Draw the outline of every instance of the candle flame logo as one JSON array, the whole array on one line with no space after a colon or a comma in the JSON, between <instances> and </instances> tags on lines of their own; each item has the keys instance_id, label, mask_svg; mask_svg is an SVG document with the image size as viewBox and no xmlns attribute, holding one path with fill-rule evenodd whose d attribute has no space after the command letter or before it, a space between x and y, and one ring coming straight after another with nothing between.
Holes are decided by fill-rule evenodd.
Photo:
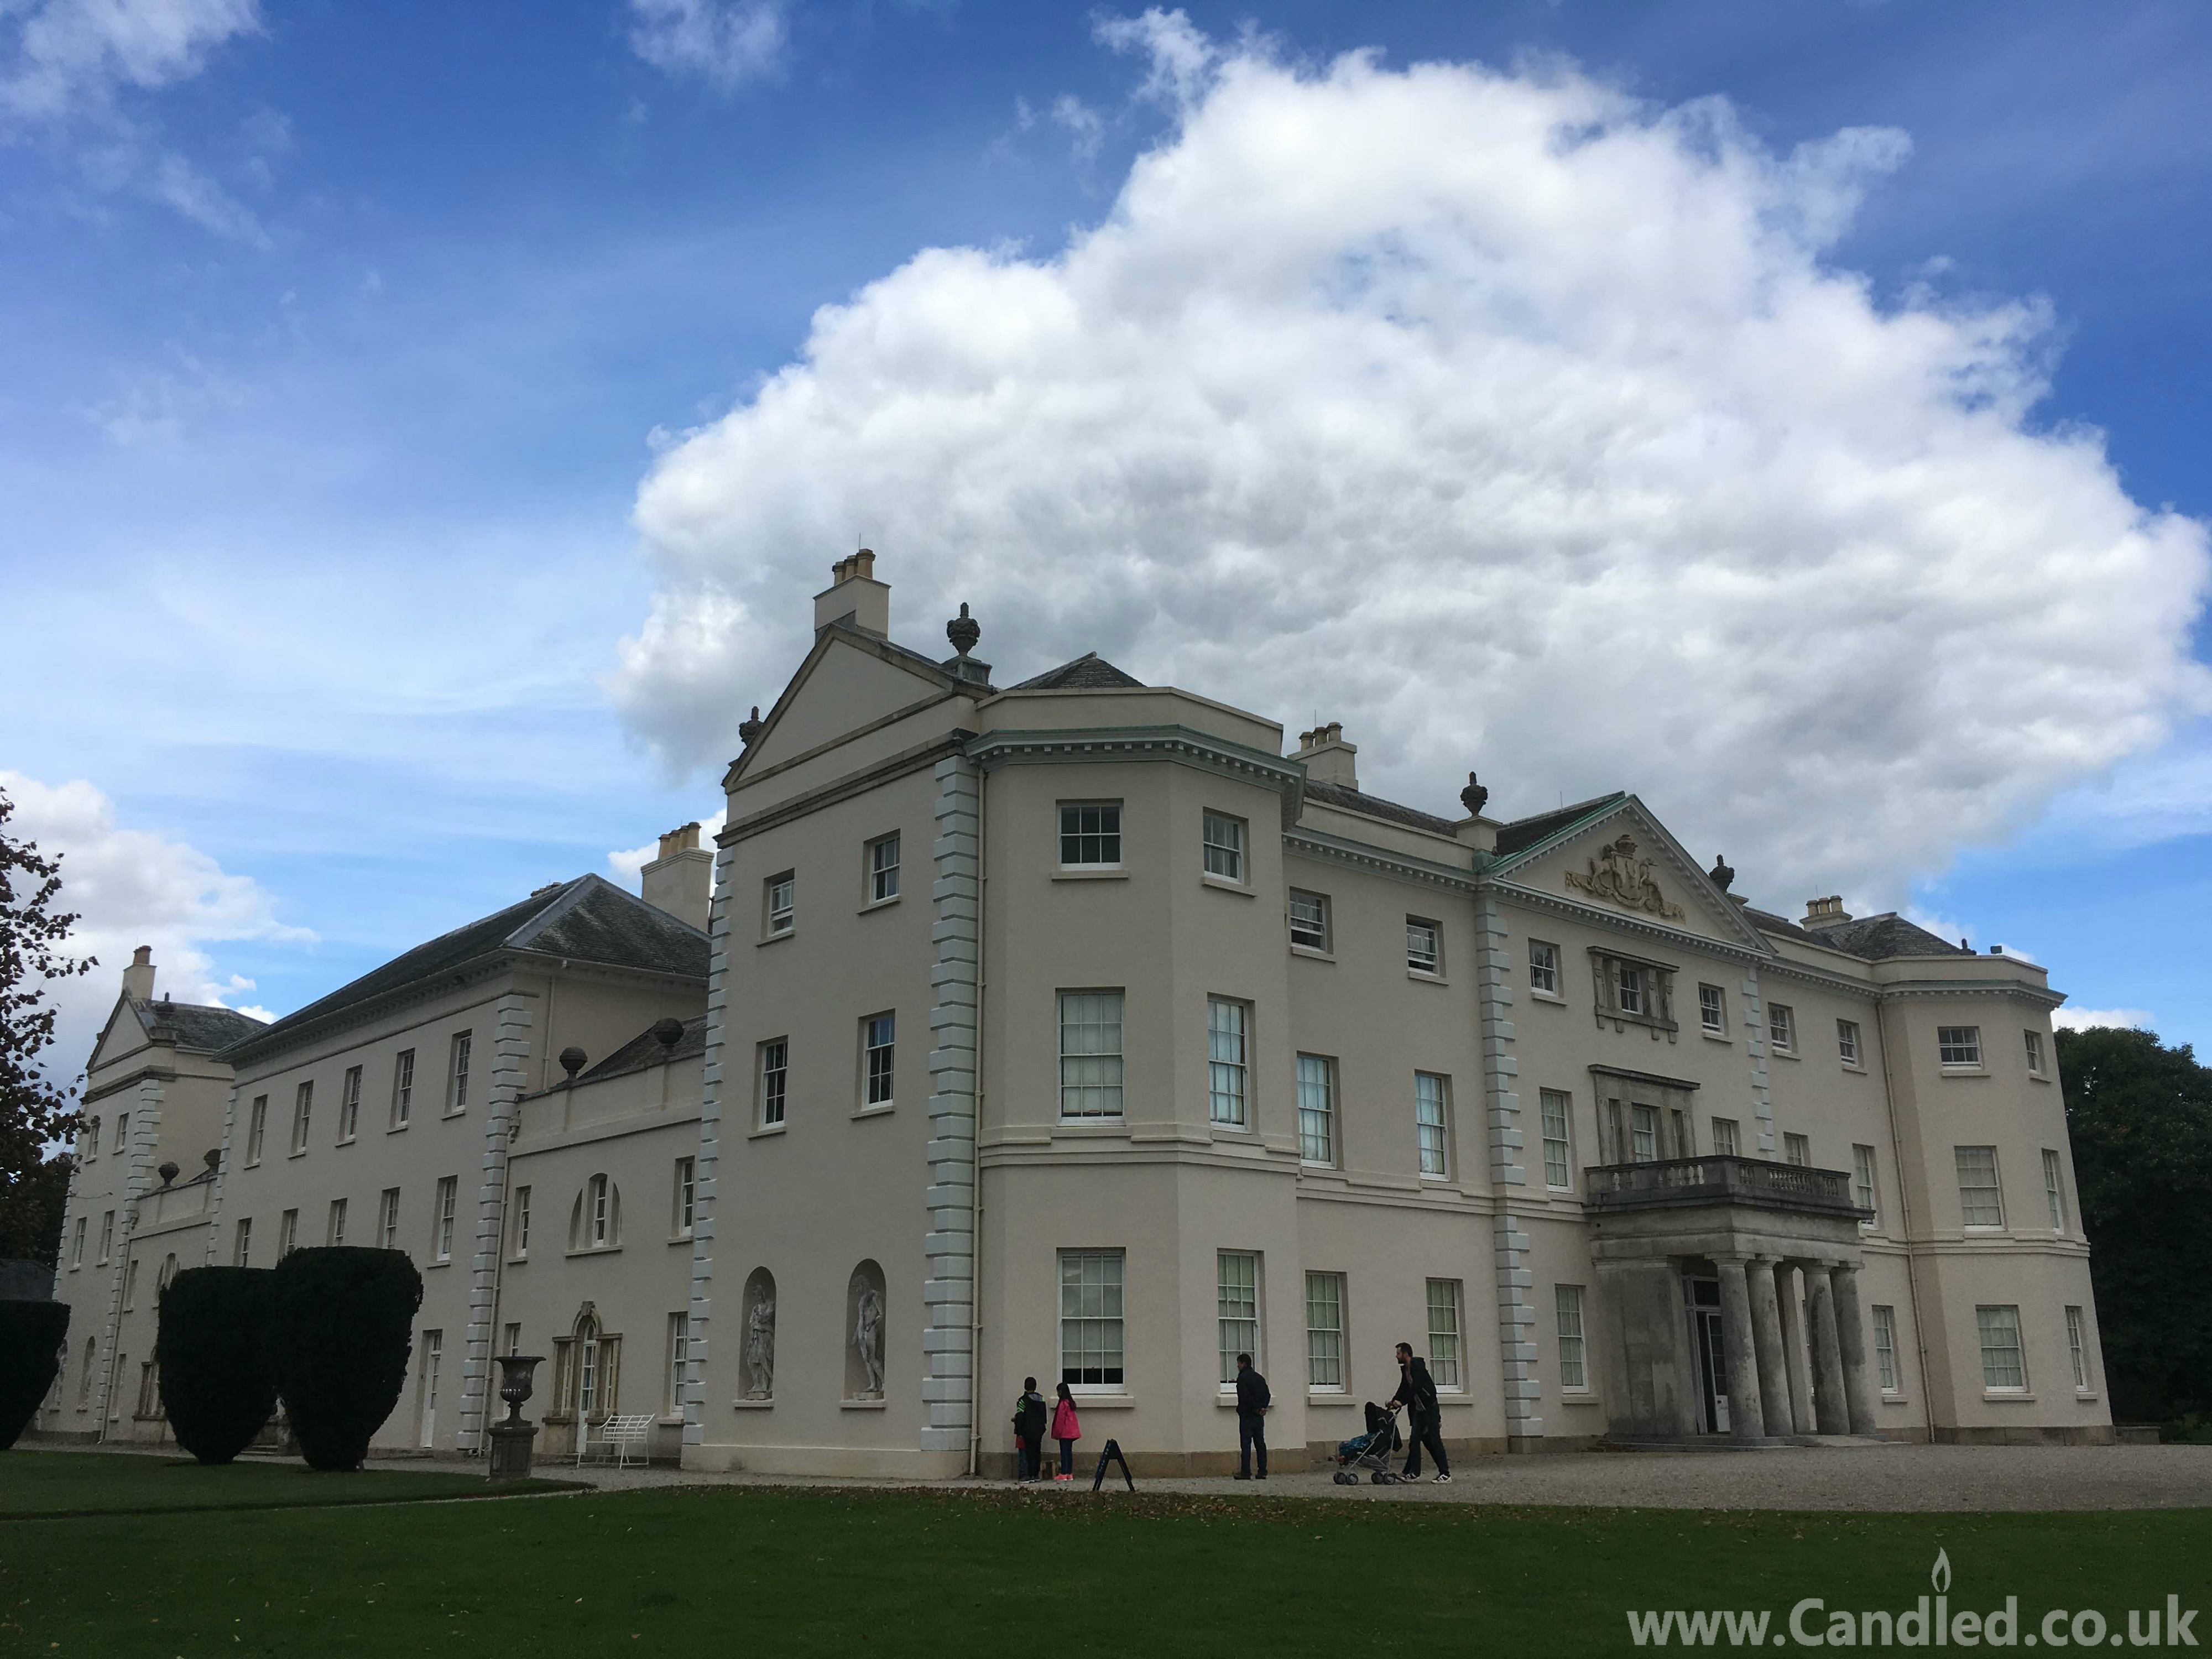
<instances>
[{"instance_id":1,"label":"candle flame logo","mask_svg":"<svg viewBox=\"0 0 2212 1659\"><path fill-rule=\"evenodd\" d=\"M1931 1583L1936 1593L1939 1595L1947 1592L1952 1580L1952 1571L1947 1552L1940 1547L1931 1571Z\"/></svg>"}]
</instances>

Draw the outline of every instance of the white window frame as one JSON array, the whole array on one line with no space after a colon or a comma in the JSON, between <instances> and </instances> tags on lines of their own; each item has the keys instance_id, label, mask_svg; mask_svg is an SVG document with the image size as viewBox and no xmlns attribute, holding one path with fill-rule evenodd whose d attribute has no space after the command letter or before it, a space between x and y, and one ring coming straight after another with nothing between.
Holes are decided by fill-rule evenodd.
<instances>
[{"instance_id":1,"label":"white window frame","mask_svg":"<svg viewBox=\"0 0 2212 1659\"><path fill-rule=\"evenodd\" d=\"M1327 955L1332 953L1330 903L1329 896L1308 890L1291 889L1289 892L1287 910L1291 944L1294 949ZM1302 925L1299 913L1302 901L1310 912L1310 921ZM1301 939L1302 930L1310 936Z\"/></svg>"},{"instance_id":2,"label":"white window frame","mask_svg":"<svg viewBox=\"0 0 2212 1659\"><path fill-rule=\"evenodd\" d=\"M1345 1275L1335 1273L1309 1271L1305 1274L1308 1388L1310 1392L1336 1395L1348 1393L1345 1319Z\"/></svg>"},{"instance_id":3,"label":"white window frame","mask_svg":"<svg viewBox=\"0 0 2212 1659\"><path fill-rule=\"evenodd\" d=\"M281 1212L277 1248L277 1260L281 1261L298 1246L298 1231L299 1212L295 1206ZM135 1275L135 1261L131 1267Z\"/></svg>"},{"instance_id":4,"label":"white window frame","mask_svg":"<svg viewBox=\"0 0 2212 1659\"><path fill-rule=\"evenodd\" d=\"M88 1224L88 1217L81 1215L76 1218L72 1257L70 1264L72 1269L79 1269L82 1267Z\"/></svg>"},{"instance_id":5,"label":"white window frame","mask_svg":"<svg viewBox=\"0 0 2212 1659\"><path fill-rule=\"evenodd\" d=\"M671 1418L682 1417L684 1408L684 1395L690 1348L688 1312L676 1311L668 1315L668 1382L663 1415Z\"/></svg>"},{"instance_id":6,"label":"white window frame","mask_svg":"<svg viewBox=\"0 0 2212 1659\"><path fill-rule=\"evenodd\" d=\"M1856 1022L1839 1018L1836 1020L1839 1062L1844 1066L1856 1067L1862 1066L1860 1037L1861 1030Z\"/></svg>"},{"instance_id":7,"label":"white window frame","mask_svg":"<svg viewBox=\"0 0 2212 1659\"><path fill-rule=\"evenodd\" d=\"M1571 1191L1572 1185L1572 1097L1569 1092L1547 1088L1540 1090L1540 1125L1546 1185L1549 1190Z\"/></svg>"},{"instance_id":8,"label":"white window frame","mask_svg":"<svg viewBox=\"0 0 2212 1659\"><path fill-rule=\"evenodd\" d=\"M1560 957L1559 946L1550 942L1530 939L1528 942L1528 969L1530 991L1536 994L1551 997L1560 997Z\"/></svg>"},{"instance_id":9,"label":"white window frame","mask_svg":"<svg viewBox=\"0 0 2212 1659\"><path fill-rule=\"evenodd\" d=\"M465 1030L453 1034L451 1040L447 1113L448 1116L460 1115L466 1110L471 1066L472 1061L473 1030Z\"/></svg>"},{"instance_id":10,"label":"white window frame","mask_svg":"<svg viewBox=\"0 0 2212 1659\"><path fill-rule=\"evenodd\" d=\"M1207 1087L1209 1120L1215 1127L1241 1130L1251 1128L1250 1067L1251 1005L1239 1000L1211 995L1207 998L1208 1066Z\"/></svg>"},{"instance_id":11,"label":"white window frame","mask_svg":"<svg viewBox=\"0 0 2212 1659\"><path fill-rule=\"evenodd\" d=\"M1562 1394L1578 1394L1589 1392L1583 1285L1558 1283L1555 1286L1555 1335L1559 1384Z\"/></svg>"},{"instance_id":12,"label":"white window frame","mask_svg":"<svg viewBox=\"0 0 2212 1659\"><path fill-rule=\"evenodd\" d=\"M1771 1047L1777 1054L1793 1054L1796 1050L1793 1006L1770 1002L1767 1010L1768 1035Z\"/></svg>"},{"instance_id":13,"label":"white window frame","mask_svg":"<svg viewBox=\"0 0 2212 1659\"><path fill-rule=\"evenodd\" d=\"M1060 990L1056 994L1060 1115L1062 1122L1117 1121L1125 1115L1127 993L1119 988Z\"/></svg>"},{"instance_id":14,"label":"white window frame","mask_svg":"<svg viewBox=\"0 0 2212 1659\"><path fill-rule=\"evenodd\" d=\"M764 878L763 895L763 938L775 939L787 936L795 931L795 870L788 870Z\"/></svg>"},{"instance_id":15,"label":"white window frame","mask_svg":"<svg viewBox=\"0 0 2212 1659\"><path fill-rule=\"evenodd\" d=\"M2045 1075L2043 1041L2040 1032L2031 1030L2023 1030L2023 1035L2027 1073L2032 1076L2039 1078Z\"/></svg>"},{"instance_id":16,"label":"white window frame","mask_svg":"<svg viewBox=\"0 0 2212 1659\"><path fill-rule=\"evenodd\" d=\"M1425 1285L1429 1368L1439 1394L1463 1394L1466 1390L1463 1283L1458 1279L1427 1279Z\"/></svg>"},{"instance_id":17,"label":"white window frame","mask_svg":"<svg viewBox=\"0 0 2212 1659\"><path fill-rule=\"evenodd\" d=\"M532 1212L532 1185L525 1184L515 1188L514 1234L511 1255L515 1259L526 1259L528 1255Z\"/></svg>"},{"instance_id":18,"label":"white window frame","mask_svg":"<svg viewBox=\"0 0 2212 1659\"><path fill-rule=\"evenodd\" d=\"M265 1144L265 1134L269 1097L265 1095L253 1097L249 1110L249 1121L245 1164L248 1168L261 1163Z\"/></svg>"},{"instance_id":19,"label":"white window frame","mask_svg":"<svg viewBox=\"0 0 2212 1659\"><path fill-rule=\"evenodd\" d=\"M1739 1120L1716 1116L1711 1119L1715 1155L1733 1157L1741 1156L1741 1127Z\"/></svg>"},{"instance_id":20,"label":"white window frame","mask_svg":"<svg viewBox=\"0 0 2212 1659\"><path fill-rule=\"evenodd\" d=\"M757 1096L756 1125L761 1131L783 1127L787 1123L788 1109L788 1037L763 1040L757 1045L756 1072Z\"/></svg>"},{"instance_id":21,"label":"white window frame","mask_svg":"<svg viewBox=\"0 0 2212 1659\"><path fill-rule=\"evenodd\" d=\"M105 1264L110 1261L113 1249L115 1212L111 1210L103 1213L103 1224L95 1265Z\"/></svg>"},{"instance_id":22,"label":"white window frame","mask_svg":"<svg viewBox=\"0 0 2212 1659\"><path fill-rule=\"evenodd\" d=\"M1057 1335L1060 1380L1067 1382L1072 1394L1118 1395L1127 1393L1126 1253L1122 1249L1072 1249L1058 1251L1060 1298ZM1097 1366L1080 1363L1095 1358L1100 1362ZM1085 1378L1084 1372L1097 1371L1096 1379ZM1070 1348L1071 1334L1076 1337L1076 1346ZM1070 1366L1071 1355L1079 1363Z\"/></svg>"},{"instance_id":23,"label":"white window frame","mask_svg":"<svg viewBox=\"0 0 2212 1659\"><path fill-rule=\"evenodd\" d=\"M433 1260L441 1263L452 1261L456 1225L458 1197L458 1177L450 1176L439 1179L436 1188L433 1235Z\"/></svg>"},{"instance_id":24,"label":"white window frame","mask_svg":"<svg viewBox=\"0 0 2212 1659\"><path fill-rule=\"evenodd\" d=\"M615 1240L614 1188L609 1174L595 1173L587 1179L585 1194L584 1248L594 1250L608 1249Z\"/></svg>"},{"instance_id":25,"label":"white window frame","mask_svg":"<svg viewBox=\"0 0 2212 1659\"><path fill-rule=\"evenodd\" d=\"M1119 799L1105 800L1073 800L1056 803L1055 817L1059 867L1065 870L1118 870L1123 868L1124 849L1123 803ZM1085 813L1096 815L1086 823Z\"/></svg>"},{"instance_id":26,"label":"white window frame","mask_svg":"<svg viewBox=\"0 0 2212 1659\"><path fill-rule=\"evenodd\" d=\"M1722 987L1702 982L1698 985L1701 1030L1708 1036L1724 1036L1727 1030L1725 988Z\"/></svg>"},{"instance_id":27,"label":"white window frame","mask_svg":"<svg viewBox=\"0 0 2212 1659\"><path fill-rule=\"evenodd\" d=\"M1252 1354L1255 1367L1263 1370L1261 1344L1261 1257L1256 1252L1222 1250L1217 1252L1217 1342L1220 1393L1234 1395L1237 1376L1236 1357L1240 1352Z\"/></svg>"},{"instance_id":28,"label":"white window frame","mask_svg":"<svg viewBox=\"0 0 2212 1659\"><path fill-rule=\"evenodd\" d=\"M2065 1232L2067 1225L2066 1209L2063 1181L2063 1164L2059 1154L2054 1148L2042 1148L2041 1159L2048 1213L2051 1228L2056 1232Z\"/></svg>"},{"instance_id":29,"label":"white window frame","mask_svg":"<svg viewBox=\"0 0 2212 1659\"><path fill-rule=\"evenodd\" d=\"M893 831L866 843L866 902L871 905L886 903L901 896L901 832Z\"/></svg>"},{"instance_id":30,"label":"white window frame","mask_svg":"<svg viewBox=\"0 0 2212 1659\"><path fill-rule=\"evenodd\" d=\"M1979 1026L1938 1026L1937 1033L1939 1066L1945 1070L1979 1070L1983 1065Z\"/></svg>"},{"instance_id":31,"label":"white window frame","mask_svg":"<svg viewBox=\"0 0 2212 1659\"><path fill-rule=\"evenodd\" d=\"M895 1104L896 1031L895 1011L885 1011L863 1018L860 1026L861 1049L861 1110L888 1109Z\"/></svg>"},{"instance_id":32,"label":"white window frame","mask_svg":"<svg viewBox=\"0 0 2212 1659\"><path fill-rule=\"evenodd\" d=\"M1301 1163L1308 1167L1336 1168L1340 1153L1335 1133L1338 1069L1335 1058L1301 1052L1296 1055L1297 1113Z\"/></svg>"},{"instance_id":33,"label":"white window frame","mask_svg":"<svg viewBox=\"0 0 2212 1659\"><path fill-rule=\"evenodd\" d=\"M1954 1169L1958 1180L1962 1227L1970 1231L1996 1232L2004 1230L2005 1214L2001 1166L1996 1148L1993 1146L1954 1146ZM1995 1219L1980 1221L1972 1218L1987 1212L1987 1207L1969 1202L1969 1192L1992 1194ZM1980 1176L1978 1154L1987 1153L1987 1182L1968 1182L1970 1160L1977 1166L1970 1173Z\"/></svg>"},{"instance_id":34,"label":"white window frame","mask_svg":"<svg viewBox=\"0 0 2212 1659\"><path fill-rule=\"evenodd\" d=\"M250 1217L239 1218L234 1232L233 1266L242 1267L251 1266L252 1220Z\"/></svg>"},{"instance_id":35,"label":"white window frame","mask_svg":"<svg viewBox=\"0 0 2212 1659\"><path fill-rule=\"evenodd\" d=\"M1870 1308L1879 1389L1884 1395L1893 1396L1902 1392L1897 1355L1894 1307L1889 1304L1873 1304Z\"/></svg>"},{"instance_id":36,"label":"white window frame","mask_svg":"<svg viewBox=\"0 0 2212 1659\"><path fill-rule=\"evenodd\" d=\"M290 1152L293 1156L303 1155L307 1149L311 1129L313 1083L312 1079L301 1081L295 1087L295 1099L290 1139Z\"/></svg>"},{"instance_id":37,"label":"white window frame","mask_svg":"<svg viewBox=\"0 0 2212 1659\"><path fill-rule=\"evenodd\" d=\"M395 1130L406 1129L410 1120L416 1059L416 1050L410 1048L398 1053L395 1063L393 1101L390 1127Z\"/></svg>"},{"instance_id":38,"label":"white window frame","mask_svg":"<svg viewBox=\"0 0 2212 1659\"><path fill-rule=\"evenodd\" d=\"M1786 1132L1783 1138L1785 1164L1793 1167L1810 1168L1814 1165L1808 1135Z\"/></svg>"},{"instance_id":39,"label":"white window frame","mask_svg":"<svg viewBox=\"0 0 2212 1659\"><path fill-rule=\"evenodd\" d=\"M400 1188L389 1188L382 1190L380 1201L379 1248L397 1249L399 1218Z\"/></svg>"},{"instance_id":40,"label":"white window frame","mask_svg":"<svg viewBox=\"0 0 2212 1659\"><path fill-rule=\"evenodd\" d=\"M1424 1181L1449 1181L1451 1177L1449 1078L1444 1074L1419 1071L1415 1072L1415 1097L1419 1172Z\"/></svg>"},{"instance_id":41,"label":"white window frame","mask_svg":"<svg viewBox=\"0 0 2212 1659\"><path fill-rule=\"evenodd\" d=\"M358 1065L346 1068L342 1080L339 1122L337 1140L340 1145L354 1140L357 1135L363 1068Z\"/></svg>"},{"instance_id":42,"label":"white window frame","mask_svg":"<svg viewBox=\"0 0 2212 1659\"><path fill-rule=\"evenodd\" d=\"M1645 971L1641 964L1617 961L1614 965L1615 1006L1623 1014L1644 1017L1648 1015Z\"/></svg>"},{"instance_id":43,"label":"white window frame","mask_svg":"<svg viewBox=\"0 0 2212 1659\"><path fill-rule=\"evenodd\" d=\"M1875 1213L1861 1223L1863 1228L1870 1231L1878 1225L1880 1215L1878 1176L1875 1148L1869 1145L1854 1144L1852 1147L1853 1166L1853 1197L1855 1203Z\"/></svg>"},{"instance_id":44,"label":"white window frame","mask_svg":"<svg viewBox=\"0 0 2212 1659\"><path fill-rule=\"evenodd\" d=\"M1202 873L1212 879L1241 886L1248 884L1247 842L1249 830L1244 819L1209 809L1202 809L1201 820Z\"/></svg>"},{"instance_id":45,"label":"white window frame","mask_svg":"<svg viewBox=\"0 0 2212 1659\"><path fill-rule=\"evenodd\" d=\"M696 1158L690 1155L674 1160L672 1227L672 1237L686 1239L693 1236L696 1216Z\"/></svg>"},{"instance_id":46,"label":"white window frame","mask_svg":"<svg viewBox=\"0 0 2212 1659\"><path fill-rule=\"evenodd\" d=\"M343 1197L330 1200L326 1218L326 1244L336 1247L343 1245L345 1224L347 1218L348 1200Z\"/></svg>"},{"instance_id":47,"label":"white window frame","mask_svg":"<svg viewBox=\"0 0 2212 1659\"><path fill-rule=\"evenodd\" d=\"M1409 915L1405 919L1407 939L1407 968L1409 974L1427 978L1442 978L1444 975L1443 923L1437 920Z\"/></svg>"},{"instance_id":48,"label":"white window frame","mask_svg":"<svg viewBox=\"0 0 2212 1659\"><path fill-rule=\"evenodd\" d=\"M2085 1309L2081 1305L2065 1304L2063 1310L2075 1391L2081 1395L2094 1392L2094 1382L2089 1370Z\"/></svg>"},{"instance_id":49,"label":"white window frame","mask_svg":"<svg viewBox=\"0 0 2212 1659\"><path fill-rule=\"evenodd\" d=\"M1660 1118L1657 1108L1648 1104L1630 1103L1630 1161L1637 1163L1655 1162L1660 1159Z\"/></svg>"},{"instance_id":50,"label":"white window frame","mask_svg":"<svg viewBox=\"0 0 2212 1659\"><path fill-rule=\"evenodd\" d=\"M2024 1395L2029 1391L2029 1377L2017 1304L1984 1304L1975 1307L1985 1394ZM2002 1358L2008 1352L2012 1358L2010 1373L2016 1374L2016 1380L2003 1380L2008 1374Z\"/></svg>"}]
</instances>

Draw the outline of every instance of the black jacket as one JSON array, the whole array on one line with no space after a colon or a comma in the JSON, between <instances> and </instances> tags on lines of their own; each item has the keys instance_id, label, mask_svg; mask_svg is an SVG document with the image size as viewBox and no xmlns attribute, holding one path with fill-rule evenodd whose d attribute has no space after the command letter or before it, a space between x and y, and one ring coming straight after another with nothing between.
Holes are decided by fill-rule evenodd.
<instances>
[{"instance_id":1,"label":"black jacket","mask_svg":"<svg viewBox=\"0 0 2212 1659\"><path fill-rule=\"evenodd\" d=\"M1248 1366L1238 1372L1236 1381L1236 1391L1238 1412L1242 1414L1256 1414L1271 1404L1271 1392L1265 1378L1255 1368Z\"/></svg>"},{"instance_id":2,"label":"black jacket","mask_svg":"<svg viewBox=\"0 0 2212 1659\"><path fill-rule=\"evenodd\" d=\"M1040 1443L1044 1437L1048 1419L1047 1404L1042 1395L1034 1391L1025 1391L1018 1400L1013 1422L1017 1433L1033 1444Z\"/></svg>"},{"instance_id":3,"label":"black jacket","mask_svg":"<svg viewBox=\"0 0 2212 1659\"><path fill-rule=\"evenodd\" d=\"M1424 1359L1415 1355L1403 1369L1401 1384L1395 1402L1407 1407L1412 1425L1417 1429L1424 1423L1433 1420L1438 1413L1437 1390Z\"/></svg>"}]
</instances>

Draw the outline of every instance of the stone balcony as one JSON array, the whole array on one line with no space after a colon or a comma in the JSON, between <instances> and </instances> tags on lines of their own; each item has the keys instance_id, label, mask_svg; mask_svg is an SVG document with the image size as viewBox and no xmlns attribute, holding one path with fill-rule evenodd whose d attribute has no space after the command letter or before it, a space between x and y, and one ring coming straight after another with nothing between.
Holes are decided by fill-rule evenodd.
<instances>
[{"instance_id":1,"label":"stone balcony","mask_svg":"<svg viewBox=\"0 0 2212 1659\"><path fill-rule=\"evenodd\" d=\"M1852 1200L1850 1173L1729 1155L1716 1155L1590 1167L1583 1170L1585 1206L1595 1214L1667 1208L1701 1208L1723 1206L1864 1221L1873 1216Z\"/></svg>"}]
</instances>

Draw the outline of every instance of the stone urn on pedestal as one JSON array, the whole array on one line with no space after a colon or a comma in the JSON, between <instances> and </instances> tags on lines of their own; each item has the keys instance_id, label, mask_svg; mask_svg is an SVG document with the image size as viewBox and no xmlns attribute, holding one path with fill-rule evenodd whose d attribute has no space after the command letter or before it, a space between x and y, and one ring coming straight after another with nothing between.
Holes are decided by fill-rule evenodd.
<instances>
[{"instance_id":1,"label":"stone urn on pedestal","mask_svg":"<svg viewBox=\"0 0 2212 1659\"><path fill-rule=\"evenodd\" d=\"M543 1362L544 1356L503 1354L493 1356L501 1370L497 1394L508 1407L508 1417L490 1425L489 1431L490 1446L488 1479L493 1482L526 1480L531 1476L536 1424L525 1421L520 1415L521 1406L532 1395L534 1368Z\"/></svg>"}]
</instances>

